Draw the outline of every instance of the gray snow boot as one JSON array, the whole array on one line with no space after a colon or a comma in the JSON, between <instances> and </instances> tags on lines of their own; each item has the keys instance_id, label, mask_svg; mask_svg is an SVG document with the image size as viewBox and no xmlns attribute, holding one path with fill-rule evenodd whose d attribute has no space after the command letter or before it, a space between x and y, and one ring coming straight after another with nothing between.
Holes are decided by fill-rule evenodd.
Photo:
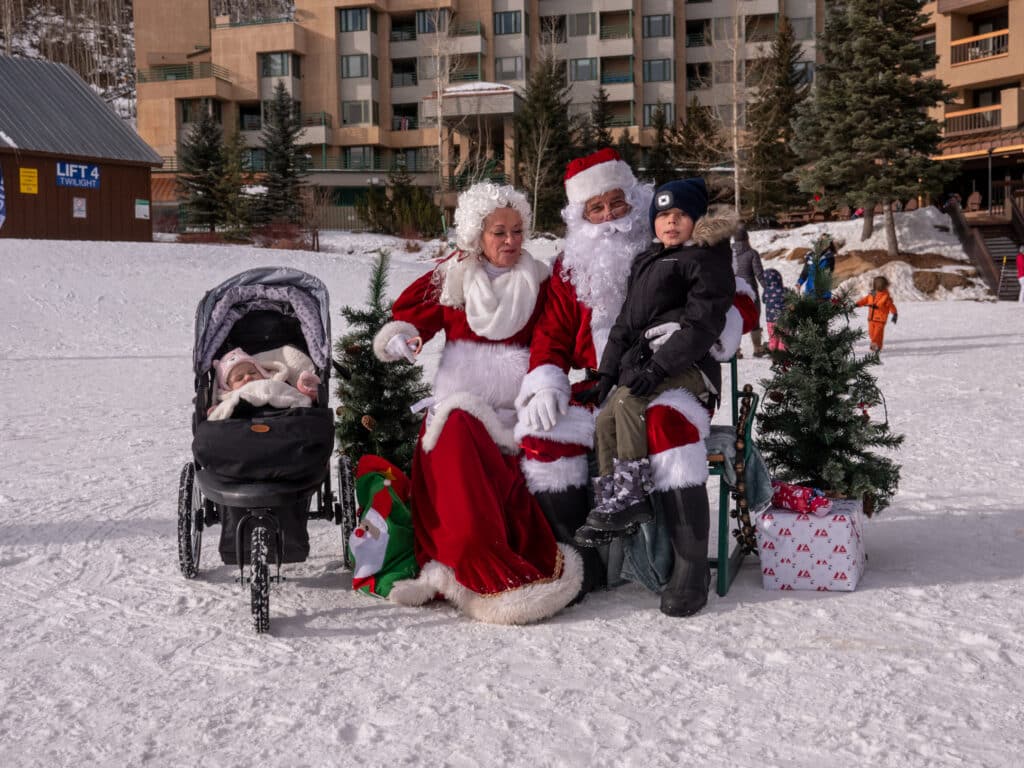
<instances>
[{"instance_id":1,"label":"gray snow boot","mask_svg":"<svg viewBox=\"0 0 1024 768\"><path fill-rule=\"evenodd\" d=\"M654 515L649 498L653 485L650 462L648 457L630 460L614 459L611 480L611 497L607 496L608 482L605 477L599 478L600 500L588 516L585 524L576 534L576 541L584 546L596 546L599 537L605 540L628 534L641 524L654 521Z\"/></svg>"}]
</instances>

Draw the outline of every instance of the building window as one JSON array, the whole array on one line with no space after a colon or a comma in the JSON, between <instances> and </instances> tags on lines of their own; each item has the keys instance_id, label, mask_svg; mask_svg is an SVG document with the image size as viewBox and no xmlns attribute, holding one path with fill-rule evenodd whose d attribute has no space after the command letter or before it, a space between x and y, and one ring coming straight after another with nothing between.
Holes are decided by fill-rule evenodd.
<instances>
[{"instance_id":1,"label":"building window","mask_svg":"<svg viewBox=\"0 0 1024 768\"><path fill-rule=\"evenodd\" d=\"M290 69L289 66L292 55L290 53L276 52L274 53L265 53L259 54L259 58L260 77L284 77L289 76Z\"/></svg>"},{"instance_id":2,"label":"building window","mask_svg":"<svg viewBox=\"0 0 1024 768\"><path fill-rule=\"evenodd\" d=\"M644 60L643 65L643 77L645 82L668 82L673 80L672 73L672 59L656 59L654 60Z\"/></svg>"},{"instance_id":3,"label":"building window","mask_svg":"<svg viewBox=\"0 0 1024 768\"><path fill-rule=\"evenodd\" d=\"M566 42L566 16L541 16L541 42L544 44L557 44Z\"/></svg>"},{"instance_id":4,"label":"building window","mask_svg":"<svg viewBox=\"0 0 1024 768\"><path fill-rule=\"evenodd\" d=\"M221 102L205 98L200 98L196 99L179 99L181 123L192 123L199 122L203 114L210 114L216 123L222 124L222 117Z\"/></svg>"},{"instance_id":5,"label":"building window","mask_svg":"<svg viewBox=\"0 0 1024 768\"><path fill-rule=\"evenodd\" d=\"M586 36L596 34L596 13L581 13L579 14L571 14L569 17L569 36Z\"/></svg>"},{"instance_id":6,"label":"building window","mask_svg":"<svg viewBox=\"0 0 1024 768\"><path fill-rule=\"evenodd\" d=\"M643 38L672 37L672 15L647 15L643 17Z\"/></svg>"},{"instance_id":7,"label":"building window","mask_svg":"<svg viewBox=\"0 0 1024 768\"><path fill-rule=\"evenodd\" d=\"M495 59L495 65L496 79L500 81L511 80L522 80L524 76L523 67L523 57L519 56L513 57L500 57Z\"/></svg>"},{"instance_id":8,"label":"building window","mask_svg":"<svg viewBox=\"0 0 1024 768\"><path fill-rule=\"evenodd\" d=\"M366 101L343 101L341 106L342 116L342 125L348 125L366 124L371 122L370 102Z\"/></svg>"},{"instance_id":9,"label":"building window","mask_svg":"<svg viewBox=\"0 0 1024 768\"><path fill-rule=\"evenodd\" d=\"M518 34L522 32L520 11L507 11L494 13L494 35Z\"/></svg>"},{"instance_id":10,"label":"building window","mask_svg":"<svg viewBox=\"0 0 1024 768\"><path fill-rule=\"evenodd\" d=\"M674 104L657 103L655 104L644 104L643 109L643 127L649 127L653 125L655 113L661 108L665 116L666 125L671 126L674 122Z\"/></svg>"},{"instance_id":11,"label":"building window","mask_svg":"<svg viewBox=\"0 0 1024 768\"><path fill-rule=\"evenodd\" d=\"M433 9L429 10L420 10L416 12L416 26L418 34L433 34L446 31L447 27L448 13L448 9Z\"/></svg>"},{"instance_id":12,"label":"building window","mask_svg":"<svg viewBox=\"0 0 1024 768\"><path fill-rule=\"evenodd\" d=\"M686 70L687 86L687 90L699 90L709 88L711 84L711 64L706 62L705 63L687 64Z\"/></svg>"},{"instance_id":13,"label":"building window","mask_svg":"<svg viewBox=\"0 0 1024 768\"><path fill-rule=\"evenodd\" d=\"M240 104L239 107L239 129L243 131L256 131L261 130L262 124L261 108L259 104L251 105Z\"/></svg>"},{"instance_id":14,"label":"building window","mask_svg":"<svg viewBox=\"0 0 1024 768\"><path fill-rule=\"evenodd\" d=\"M794 68L794 70L798 78L798 83L810 85L813 81L814 77L814 62L797 62Z\"/></svg>"},{"instance_id":15,"label":"building window","mask_svg":"<svg viewBox=\"0 0 1024 768\"><path fill-rule=\"evenodd\" d=\"M790 25L793 31L796 40L810 40L814 38L814 21L813 17L804 17L800 18L792 18L788 19Z\"/></svg>"},{"instance_id":16,"label":"building window","mask_svg":"<svg viewBox=\"0 0 1024 768\"><path fill-rule=\"evenodd\" d=\"M686 21L686 47L703 47L709 45L710 30L710 20L700 20L698 21Z\"/></svg>"},{"instance_id":17,"label":"building window","mask_svg":"<svg viewBox=\"0 0 1024 768\"><path fill-rule=\"evenodd\" d=\"M584 58L582 59L571 59L569 68L571 81L583 81L596 80L598 77L596 58Z\"/></svg>"},{"instance_id":18,"label":"building window","mask_svg":"<svg viewBox=\"0 0 1024 768\"><path fill-rule=\"evenodd\" d=\"M366 54L354 54L341 57L341 78L358 78L367 77L369 73L369 56Z\"/></svg>"},{"instance_id":19,"label":"building window","mask_svg":"<svg viewBox=\"0 0 1024 768\"><path fill-rule=\"evenodd\" d=\"M243 163L247 170L259 172L266 170L266 151L262 148L248 148L246 155L243 159Z\"/></svg>"},{"instance_id":20,"label":"building window","mask_svg":"<svg viewBox=\"0 0 1024 768\"><path fill-rule=\"evenodd\" d=\"M720 61L713 64L714 83L719 84L732 83L734 79L733 74L733 61ZM739 60L736 64L738 70L736 79L742 82L743 78L743 74L744 62Z\"/></svg>"},{"instance_id":21,"label":"building window","mask_svg":"<svg viewBox=\"0 0 1024 768\"><path fill-rule=\"evenodd\" d=\"M367 29L367 21L369 13L369 8L354 8L350 9L339 9L338 14L338 32L346 32L363 31Z\"/></svg>"},{"instance_id":22,"label":"building window","mask_svg":"<svg viewBox=\"0 0 1024 768\"><path fill-rule=\"evenodd\" d=\"M374 155L372 146L350 146L343 148L344 167L351 170L370 169L374 168Z\"/></svg>"},{"instance_id":23,"label":"building window","mask_svg":"<svg viewBox=\"0 0 1024 768\"><path fill-rule=\"evenodd\" d=\"M713 39L717 42L731 41L735 39L736 33L736 19L732 16L727 17L720 17L713 19Z\"/></svg>"}]
</instances>

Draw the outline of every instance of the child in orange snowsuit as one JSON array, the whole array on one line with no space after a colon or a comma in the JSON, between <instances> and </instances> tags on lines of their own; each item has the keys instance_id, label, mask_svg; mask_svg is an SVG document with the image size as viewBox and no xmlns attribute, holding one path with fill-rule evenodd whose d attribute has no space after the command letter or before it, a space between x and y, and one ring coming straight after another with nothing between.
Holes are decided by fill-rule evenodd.
<instances>
[{"instance_id":1,"label":"child in orange snowsuit","mask_svg":"<svg viewBox=\"0 0 1024 768\"><path fill-rule=\"evenodd\" d=\"M868 330L872 351L880 351L883 346L886 322L890 313L892 314L892 322L896 324L898 317L897 309L888 291L889 283L888 279L883 276L874 277L872 291L856 303L857 307L865 306L869 307L868 318Z\"/></svg>"}]
</instances>

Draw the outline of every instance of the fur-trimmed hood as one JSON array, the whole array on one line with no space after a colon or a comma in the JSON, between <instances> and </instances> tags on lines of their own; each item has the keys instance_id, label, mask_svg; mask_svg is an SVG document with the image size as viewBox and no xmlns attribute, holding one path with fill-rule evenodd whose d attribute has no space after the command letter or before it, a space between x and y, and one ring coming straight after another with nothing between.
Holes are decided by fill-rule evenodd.
<instances>
[{"instance_id":1,"label":"fur-trimmed hood","mask_svg":"<svg viewBox=\"0 0 1024 768\"><path fill-rule=\"evenodd\" d=\"M711 246L731 238L738 228L740 223L738 215L731 210L709 213L699 219L696 223L691 238L698 246Z\"/></svg>"}]
</instances>

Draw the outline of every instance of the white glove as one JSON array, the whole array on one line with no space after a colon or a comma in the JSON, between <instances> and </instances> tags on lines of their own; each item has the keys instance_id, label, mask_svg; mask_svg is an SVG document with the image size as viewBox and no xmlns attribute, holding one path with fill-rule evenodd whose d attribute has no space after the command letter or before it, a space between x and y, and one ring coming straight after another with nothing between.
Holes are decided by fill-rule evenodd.
<instances>
[{"instance_id":1,"label":"white glove","mask_svg":"<svg viewBox=\"0 0 1024 768\"><path fill-rule=\"evenodd\" d=\"M409 362L414 363L421 344L419 337L415 337L411 338L402 333L398 333L391 337L385 346L385 350L394 358L403 358Z\"/></svg>"},{"instance_id":2,"label":"white glove","mask_svg":"<svg viewBox=\"0 0 1024 768\"><path fill-rule=\"evenodd\" d=\"M563 390L557 388L549 387L537 391L524 408L524 416L526 423L530 429L548 431L557 423L559 414L564 415L568 412L569 394Z\"/></svg>"},{"instance_id":3,"label":"white glove","mask_svg":"<svg viewBox=\"0 0 1024 768\"><path fill-rule=\"evenodd\" d=\"M668 341L672 334L681 329L681 325L677 322L666 322L649 329L645 332L644 336L649 342L652 352L656 352Z\"/></svg>"}]
</instances>

